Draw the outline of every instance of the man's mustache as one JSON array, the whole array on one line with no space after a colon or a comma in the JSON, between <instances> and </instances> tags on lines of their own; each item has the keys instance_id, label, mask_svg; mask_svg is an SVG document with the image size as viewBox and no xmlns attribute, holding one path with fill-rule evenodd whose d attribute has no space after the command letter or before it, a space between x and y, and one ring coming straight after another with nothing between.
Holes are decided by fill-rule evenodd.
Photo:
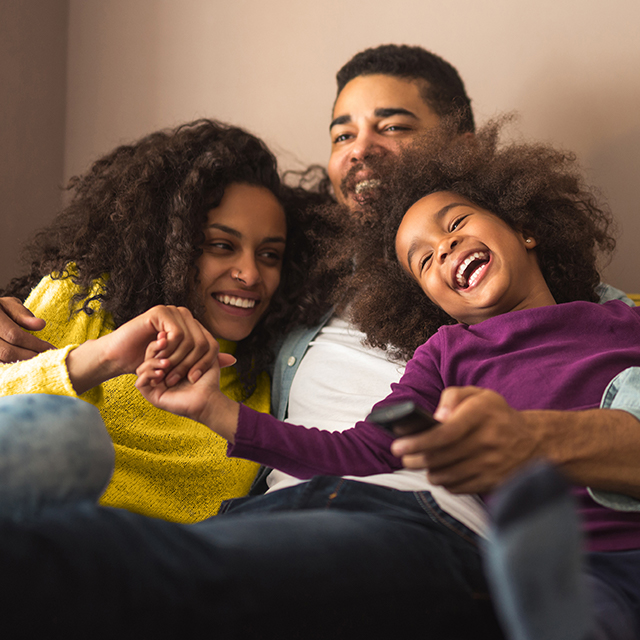
<instances>
[{"instance_id":1,"label":"man's mustache","mask_svg":"<svg viewBox=\"0 0 640 640\"><path fill-rule=\"evenodd\" d=\"M355 195L363 196L367 190L361 194L357 194L356 189L357 184L363 180L355 176L360 172L366 170L368 173L366 180L377 181L376 188L383 180L383 176L389 172L390 168L390 159L373 156L365 162L360 162L352 166L341 181L340 186L340 190L344 196Z\"/></svg>"}]
</instances>

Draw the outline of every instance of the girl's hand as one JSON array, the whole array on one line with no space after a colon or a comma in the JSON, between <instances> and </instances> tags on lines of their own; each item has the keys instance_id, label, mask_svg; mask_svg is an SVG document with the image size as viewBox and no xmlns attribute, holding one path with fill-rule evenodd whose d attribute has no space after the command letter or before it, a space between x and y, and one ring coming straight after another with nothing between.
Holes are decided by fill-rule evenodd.
<instances>
[{"instance_id":1,"label":"girl's hand","mask_svg":"<svg viewBox=\"0 0 640 640\"><path fill-rule=\"evenodd\" d=\"M236 359L228 354L219 354L211 367L203 374L195 377L190 375L171 387L166 384L166 373L170 366L169 359L162 357L165 352L166 338L161 333L156 341L148 347L148 356L136 371L138 378L136 386L143 396L156 407L194 420L204 424L224 437L232 441L237 422L238 405L224 396L219 389L220 368L234 364Z\"/></svg>"},{"instance_id":2,"label":"girl's hand","mask_svg":"<svg viewBox=\"0 0 640 640\"><path fill-rule=\"evenodd\" d=\"M541 443L544 439L544 432L539 429L539 422L533 419L535 412L516 410L509 406L502 396L491 390L474 387L449 387L443 391L434 415L442 424L428 431L412 436L396 439L391 446L392 453L402 458L404 467L415 469L428 468L428 479L434 484L441 485L454 493L479 493L491 491L525 463L541 454Z\"/></svg>"},{"instance_id":3,"label":"girl's hand","mask_svg":"<svg viewBox=\"0 0 640 640\"><path fill-rule=\"evenodd\" d=\"M157 408L201 422L211 396L215 391L219 390L219 368L213 366L203 375L198 376L192 382L188 377L169 387L166 382L166 371L169 366L169 359L153 358L143 362L137 370L138 379L136 382L136 386L143 396Z\"/></svg>"}]
</instances>

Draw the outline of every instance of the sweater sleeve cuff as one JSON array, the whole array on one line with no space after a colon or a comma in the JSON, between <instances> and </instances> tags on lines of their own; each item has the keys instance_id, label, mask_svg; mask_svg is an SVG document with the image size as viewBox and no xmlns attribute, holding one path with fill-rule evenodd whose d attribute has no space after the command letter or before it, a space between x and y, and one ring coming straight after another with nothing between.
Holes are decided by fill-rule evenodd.
<instances>
[{"instance_id":1,"label":"sweater sleeve cuff","mask_svg":"<svg viewBox=\"0 0 640 640\"><path fill-rule=\"evenodd\" d=\"M34 394L45 394L77 397L98 406L102 401L102 387L97 387L88 391L80 396L77 395L69 377L66 361L69 352L79 345L68 345L63 348L46 351L28 360L0 366L0 383L1 395Z\"/></svg>"},{"instance_id":2,"label":"sweater sleeve cuff","mask_svg":"<svg viewBox=\"0 0 640 640\"><path fill-rule=\"evenodd\" d=\"M255 452L256 447L261 448L260 446L258 434L265 431L268 426L269 419L278 422L277 420L268 414L258 412L250 408L243 404L240 405L237 428L234 439L235 443L228 443L227 456L251 459L251 455ZM259 427L262 421L262 429Z\"/></svg>"}]
</instances>

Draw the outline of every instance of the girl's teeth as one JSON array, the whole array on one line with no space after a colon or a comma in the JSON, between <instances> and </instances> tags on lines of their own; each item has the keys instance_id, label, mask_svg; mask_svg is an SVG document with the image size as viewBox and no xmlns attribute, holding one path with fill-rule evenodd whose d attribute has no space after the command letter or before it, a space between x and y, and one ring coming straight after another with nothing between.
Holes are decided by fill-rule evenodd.
<instances>
[{"instance_id":1,"label":"girl's teeth","mask_svg":"<svg viewBox=\"0 0 640 640\"><path fill-rule=\"evenodd\" d=\"M465 273L470 264L476 260L484 260L488 259L488 254L485 252L475 252L468 256L460 265L456 273L456 281L459 286L463 288L473 284L479 275L479 271L475 270L467 283Z\"/></svg>"}]
</instances>

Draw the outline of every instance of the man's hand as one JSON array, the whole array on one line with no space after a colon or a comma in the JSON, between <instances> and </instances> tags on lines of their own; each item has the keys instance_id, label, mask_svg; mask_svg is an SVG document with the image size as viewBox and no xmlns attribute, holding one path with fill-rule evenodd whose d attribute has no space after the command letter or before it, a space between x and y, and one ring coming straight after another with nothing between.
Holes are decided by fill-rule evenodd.
<instances>
[{"instance_id":1,"label":"man's hand","mask_svg":"<svg viewBox=\"0 0 640 640\"><path fill-rule=\"evenodd\" d=\"M0 363L6 363L29 359L42 352L54 348L50 344L32 335L24 330L37 331L43 329L46 324L44 320L35 317L17 298L9 297L0 298Z\"/></svg>"},{"instance_id":2,"label":"man's hand","mask_svg":"<svg viewBox=\"0 0 640 640\"><path fill-rule=\"evenodd\" d=\"M434 416L442 424L426 432L413 436L397 439L392 445L392 452L402 458L403 466L413 469L427 468L429 480L436 485L441 485L455 493L483 493L493 489L527 461L542 454L541 445L543 434L540 428L540 421L528 419L528 412L516 411L507 404L503 397L494 391L472 387L451 387L444 390Z\"/></svg>"}]
</instances>

